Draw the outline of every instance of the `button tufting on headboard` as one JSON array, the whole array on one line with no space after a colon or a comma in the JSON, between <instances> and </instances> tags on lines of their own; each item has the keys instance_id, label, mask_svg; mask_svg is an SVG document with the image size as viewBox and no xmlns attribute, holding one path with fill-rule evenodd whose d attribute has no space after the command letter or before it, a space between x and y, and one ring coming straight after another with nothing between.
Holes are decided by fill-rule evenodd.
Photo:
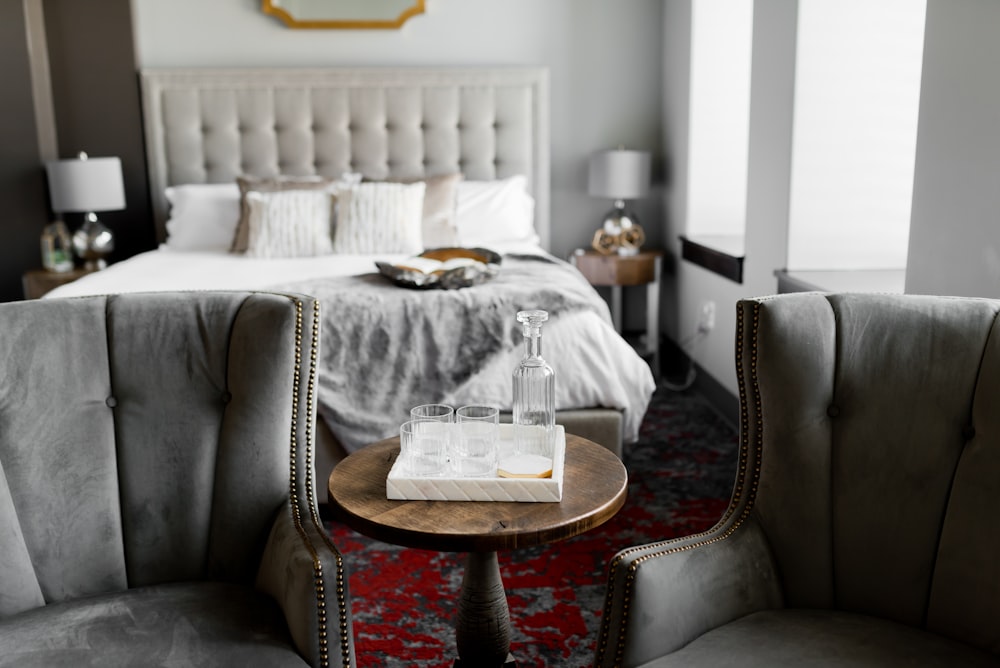
<instances>
[{"instance_id":1,"label":"button tufting on headboard","mask_svg":"<svg viewBox=\"0 0 1000 668\"><path fill-rule=\"evenodd\" d=\"M143 70L141 76L149 175L159 240L164 240L167 205L163 191L168 185L234 179L241 172L261 172L265 165L277 165L279 173L327 166L386 175L391 171L447 171L459 168L472 180L524 173L536 203L535 224L544 246L549 246L549 158L548 71L538 68L403 68Z\"/></svg>"}]
</instances>

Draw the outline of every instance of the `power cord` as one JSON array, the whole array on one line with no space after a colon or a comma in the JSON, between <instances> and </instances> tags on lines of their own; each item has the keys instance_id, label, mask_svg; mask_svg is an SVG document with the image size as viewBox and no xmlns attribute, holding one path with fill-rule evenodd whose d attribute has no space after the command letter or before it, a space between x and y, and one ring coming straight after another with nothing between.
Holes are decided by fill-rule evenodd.
<instances>
[{"instance_id":1,"label":"power cord","mask_svg":"<svg viewBox=\"0 0 1000 668\"><path fill-rule=\"evenodd\" d=\"M697 377L697 370L690 349L707 335L708 330L699 327L698 331L681 341L678 346L683 354L687 357L688 363L688 367L682 382L678 383L674 383L663 377L660 383L662 387L673 392L684 392L692 387Z\"/></svg>"}]
</instances>

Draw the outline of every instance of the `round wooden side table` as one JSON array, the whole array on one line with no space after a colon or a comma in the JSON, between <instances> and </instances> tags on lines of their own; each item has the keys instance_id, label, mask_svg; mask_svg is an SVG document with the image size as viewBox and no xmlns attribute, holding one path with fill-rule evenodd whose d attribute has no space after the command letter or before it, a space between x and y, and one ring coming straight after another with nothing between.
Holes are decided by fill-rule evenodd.
<instances>
[{"instance_id":1,"label":"round wooden side table","mask_svg":"<svg viewBox=\"0 0 1000 668\"><path fill-rule=\"evenodd\" d=\"M329 502L333 516L358 532L388 543L414 548L468 553L457 609L456 638L459 657L455 666L511 666L517 664L510 653L510 628L509 611L499 569L498 551L546 544L575 536L605 523L624 505L628 475L622 462L610 451L584 438L567 434L562 501L554 503L423 501L390 500L386 498L386 477L399 452L399 437L380 441L352 454L336 465L329 479Z\"/></svg>"}]
</instances>

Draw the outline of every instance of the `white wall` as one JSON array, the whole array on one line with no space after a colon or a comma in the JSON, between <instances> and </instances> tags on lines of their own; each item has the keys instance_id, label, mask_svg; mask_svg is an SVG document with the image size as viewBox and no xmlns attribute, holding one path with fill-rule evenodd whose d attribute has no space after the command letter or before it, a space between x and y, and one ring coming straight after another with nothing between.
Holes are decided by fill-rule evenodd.
<instances>
[{"instance_id":1,"label":"white wall","mask_svg":"<svg viewBox=\"0 0 1000 668\"><path fill-rule=\"evenodd\" d=\"M695 362L735 396L738 391L735 372L735 344L736 302L742 298L776 293L775 269L784 266L787 248L797 11L797 0L755 0L754 9L751 78L744 279L741 285L686 261L678 261L675 274L677 302L672 309L678 319L668 330L676 341L684 341L695 333L702 304L709 300L716 303L716 327L689 350ZM676 235L686 233L682 189L686 187L686 157L673 156L667 195L672 247L676 256L681 256ZM665 25L665 58L670 59L670 39L684 40L682 21L690 15L690 3L699 0L666 0ZM668 145L681 146L688 121L680 117L678 110L670 106L664 116L664 131ZM665 97L685 96L683 76L670 77L672 67L665 66Z\"/></svg>"},{"instance_id":2,"label":"white wall","mask_svg":"<svg viewBox=\"0 0 1000 668\"><path fill-rule=\"evenodd\" d=\"M1000 298L1000 109L1000 79L997 75L1000 51L997 29L1000 24L1000 3L977 0L928 0L924 57L906 284L907 293L955 295Z\"/></svg>"},{"instance_id":3,"label":"white wall","mask_svg":"<svg viewBox=\"0 0 1000 668\"><path fill-rule=\"evenodd\" d=\"M137 61L140 67L264 67L437 65L542 66L550 68L552 137L552 251L564 257L575 247L587 245L610 203L586 195L587 163L590 152L619 145L652 150L656 166L661 154L660 109L663 0L427 0L427 12L412 18L400 30L293 30L261 12L259 0L132 0L137 46ZM654 246L661 246L662 201L658 186L646 201L632 203Z\"/></svg>"}]
</instances>

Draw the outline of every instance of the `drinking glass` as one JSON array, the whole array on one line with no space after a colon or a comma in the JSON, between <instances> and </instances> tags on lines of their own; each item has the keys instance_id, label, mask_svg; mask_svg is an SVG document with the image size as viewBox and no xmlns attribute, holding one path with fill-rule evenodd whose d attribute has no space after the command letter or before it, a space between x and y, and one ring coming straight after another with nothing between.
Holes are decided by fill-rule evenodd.
<instances>
[{"instance_id":1,"label":"drinking glass","mask_svg":"<svg viewBox=\"0 0 1000 668\"><path fill-rule=\"evenodd\" d=\"M400 432L401 456L406 474L413 477L438 477L445 474L447 466L448 448L451 425L435 420L419 419L405 422L401 425Z\"/></svg>"},{"instance_id":2,"label":"drinking glass","mask_svg":"<svg viewBox=\"0 0 1000 668\"><path fill-rule=\"evenodd\" d=\"M437 421L450 423L454 421L454 410L451 406L444 404L425 404L411 408L410 413L411 419L428 419Z\"/></svg>"},{"instance_id":3,"label":"drinking glass","mask_svg":"<svg viewBox=\"0 0 1000 668\"><path fill-rule=\"evenodd\" d=\"M452 468L459 477L495 477L498 457L499 437L499 411L496 407L481 405L467 405L456 410L457 428L457 436L453 444Z\"/></svg>"}]
</instances>

